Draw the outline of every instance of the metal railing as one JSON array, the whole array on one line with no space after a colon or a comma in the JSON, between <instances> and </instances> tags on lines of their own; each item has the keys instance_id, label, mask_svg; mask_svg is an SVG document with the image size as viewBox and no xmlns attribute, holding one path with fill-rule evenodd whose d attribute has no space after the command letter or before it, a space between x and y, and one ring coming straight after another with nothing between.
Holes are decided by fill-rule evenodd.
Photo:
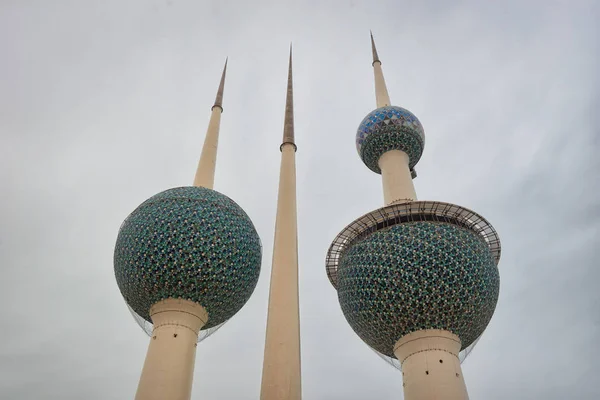
<instances>
[{"instance_id":1,"label":"metal railing","mask_svg":"<svg viewBox=\"0 0 600 400\"><path fill-rule=\"evenodd\" d=\"M337 288L337 271L342 254L354 243L377 231L385 229L398 224L422 221L431 221L447 223L464 227L473 231L482 237L489 247L497 266L501 253L501 247L498 234L489 222L480 215L466 208L454 204L435 201L414 201L389 205L370 212L358 218L343 229L333 241L328 251L326 259L326 271L329 279L333 286Z\"/></svg>"}]
</instances>

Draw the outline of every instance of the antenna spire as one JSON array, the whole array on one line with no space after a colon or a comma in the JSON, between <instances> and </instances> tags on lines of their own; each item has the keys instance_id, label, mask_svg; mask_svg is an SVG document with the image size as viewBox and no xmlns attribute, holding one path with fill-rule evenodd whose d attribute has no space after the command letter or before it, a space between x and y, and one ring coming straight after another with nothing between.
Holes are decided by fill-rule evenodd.
<instances>
[{"instance_id":1,"label":"antenna spire","mask_svg":"<svg viewBox=\"0 0 600 400\"><path fill-rule=\"evenodd\" d=\"M374 69L375 86L376 96L376 103L378 108L391 105L389 96L383 75L381 65L375 45L372 32L371 33L371 42L372 46L373 60L372 65Z\"/></svg>"},{"instance_id":2,"label":"antenna spire","mask_svg":"<svg viewBox=\"0 0 600 400\"><path fill-rule=\"evenodd\" d=\"M224 85L225 81L228 58L227 56L225 63L222 74L219 86L216 97L215 102L212 108L217 107L221 108L221 112L223 112L223 108L222 104L223 100Z\"/></svg>"},{"instance_id":3,"label":"antenna spire","mask_svg":"<svg viewBox=\"0 0 600 400\"><path fill-rule=\"evenodd\" d=\"M296 147L295 143L294 130L293 98L293 92L292 69L292 44L290 43L289 65L288 74L287 90L285 112L284 126L283 139L282 145L286 143L290 143Z\"/></svg>"},{"instance_id":4,"label":"antenna spire","mask_svg":"<svg viewBox=\"0 0 600 400\"><path fill-rule=\"evenodd\" d=\"M375 62L379 62L381 65L381 62L378 55L374 40L373 36L372 31L370 31L370 35L372 47L373 61L373 65Z\"/></svg>"},{"instance_id":5,"label":"antenna spire","mask_svg":"<svg viewBox=\"0 0 600 400\"><path fill-rule=\"evenodd\" d=\"M211 109L211 115L202 150L193 185L197 187L205 187L213 190L216 165L218 141L221 115L223 111L222 103L223 99L224 85L228 58L226 59L216 97L215 102Z\"/></svg>"}]
</instances>

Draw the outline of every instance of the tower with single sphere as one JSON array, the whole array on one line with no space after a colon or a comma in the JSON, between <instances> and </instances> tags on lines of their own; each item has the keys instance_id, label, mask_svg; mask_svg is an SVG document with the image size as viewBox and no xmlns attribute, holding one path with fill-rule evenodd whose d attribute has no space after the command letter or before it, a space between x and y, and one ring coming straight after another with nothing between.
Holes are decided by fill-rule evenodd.
<instances>
[{"instance_id":1,"label":"tower with single sphere","mask_svg":"<svg viewBox=\"0 0 600 400\"><path fill-rule=\"evenodd\" d=\"M114 266L117 283L126 302L142 325L151 327L151 338L136 395L137 400L185 400L190 399L196 348L200 333L213 330L233 316L247 302L255 287L259 277L261 260L261 243L252 221L239 205L225 195L213 190L216 156L226 68L226 62L221 79L193 186L173 188L154 195L139 206L125 219L119 231L114 254Z\"/></svg>"},{"instance_id":2,"label":"tower with single sphere","mask_svg":"<svg viewBox=\"0 0 600 400\"><path fill-rule=\"evenodd\" d=\"M360 158L369 169L382 176L385 206L366 214L351 223L335 238L328 251L326 265L328 277L337 291L341 309L350 326L365 343L402 370L404 395L407 400L444 399L463 400L468 398L460 363L484 331L492 317L499 295L499 275L497 267L500 256L500 243L496 231L482 216L461 206L442 202L417 200L413 180L416 176L415 167L424 149L425 139L423 126L416 116L406 109L391 105L375 44L371 35L377 107L362 120L356 135L356 145Z\"/></svg>"}]
</instances>

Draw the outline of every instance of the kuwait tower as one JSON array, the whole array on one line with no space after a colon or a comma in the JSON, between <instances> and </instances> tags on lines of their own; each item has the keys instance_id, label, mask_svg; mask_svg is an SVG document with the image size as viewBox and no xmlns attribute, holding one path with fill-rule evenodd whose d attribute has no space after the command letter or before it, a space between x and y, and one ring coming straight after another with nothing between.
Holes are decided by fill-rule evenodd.
<instances>
[{"instance_id":1,"label":"kuwait tower","mask_svg":"<svg viewBox=\"0 0 600 400\"><path fill-rule=\"evenodd\" d=\"M391 104L374 42L371 35L377 108L369 113L360 124L356 136L357 151L364 164L382 178L385 205L358 218L341 231L330 246L326 260L327 275L337 292L342 312L355 333L371 348L400 365L403 378L404 398L408 400L428 400L437 399L466 400L468 396L460 362L482 334L492 317L499 296L499 275L497 266L500 256L499 237L490 223L477 213L458 205L435 201L417 200L413 180L416 176L414 168L421 156L425 142L424 129L417 117L406 109Z\"/></svg>"}]
</instances>

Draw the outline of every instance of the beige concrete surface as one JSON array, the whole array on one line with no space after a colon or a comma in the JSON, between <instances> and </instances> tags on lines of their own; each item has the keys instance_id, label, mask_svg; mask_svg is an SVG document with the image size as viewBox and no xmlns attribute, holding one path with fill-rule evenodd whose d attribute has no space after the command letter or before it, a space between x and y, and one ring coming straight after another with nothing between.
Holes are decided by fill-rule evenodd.
<instances>
[{"instance_id":1,"label":"beige concrete surface","mask_svg":"<svg viewBox=\"0 0 600 400\"><path fill-rule=\"evenodd\" d=\"M282 154L273 257L271 277L265 347L261 392L261 400L301 400L300 322L299 318L297 234L295 148L292 144L283 144Z\"/></svg>"},{"instance_id":2,"label":"beige concrete surface","mask_svg":"<svg viewBox=\"0 0 600 400\"><path fill-rule=\"evenodd\" d=\"M190 400L197 341L199 331L209 318L205 309L197 303L181 299L167 299L153 305L150 310L150 314L154 327L143 368L135 399L140 400Z\"/></svg>"},{"instance_id":3,"label":"beige concrete surface","mask_svg":"<svg viewBox=\"0 0 600 400\"><path fill-rule=\"evenodd\" d=\"M415 190L409 167L409 158L406 153L398 150L391 150L383 154L379 159L378 164L381 170L381 174L383 183L384 201L386 205L408 201L413 201L417 199Z\"/></svg>"},{"instance_id":4,"label":"beige concrete surface","mask_svg":"<svg viewBox=\"0 0 600 400\"><path fill-rule=\"evenodd\" d=\"M373 64L375 81L376 97L377 108L391 105L389 96L385 82L380 61L375 61Z\"/></svg>"},{"instance_id":5,"label":"beige concrete surface","mask_svg":"<svg viewBox=\"0 0 600 400\"><path fill-rule=\"evenodd\" d=\"M227 66L227 61L226 59L214 104L211 110L211 115L201 154L194 180L193 185L197 187L205 187L213 190L217 156L218 141L220 126L221 115L223 111L223 100L224 88Z\"/></svg>"},{"instance_id":6,"label":"beige concrete surface","mask_svg":"<svg viewBox=\"0 0 600 400\"><path fill-rule=\"evenodd\" d=\"M402 367L404 395L404 400L468 400L468 395L458 356L461 346L460 338L448 331L430 329L418 331L402 337L395 345L394 352Z\"/></svg>"},{"instance_id":7,"label":"beige concrete surface","mask_svg":"<svg viewBox=\"0 0 600 400\"><path fill-rule=\"evenodd\" d=\"M222 111L221 107L213 107L211 113L209 124L205 138L193 185L199 187L205 187L213 190L216 165L220 122Z\"/></svg>"}]
</instances>

